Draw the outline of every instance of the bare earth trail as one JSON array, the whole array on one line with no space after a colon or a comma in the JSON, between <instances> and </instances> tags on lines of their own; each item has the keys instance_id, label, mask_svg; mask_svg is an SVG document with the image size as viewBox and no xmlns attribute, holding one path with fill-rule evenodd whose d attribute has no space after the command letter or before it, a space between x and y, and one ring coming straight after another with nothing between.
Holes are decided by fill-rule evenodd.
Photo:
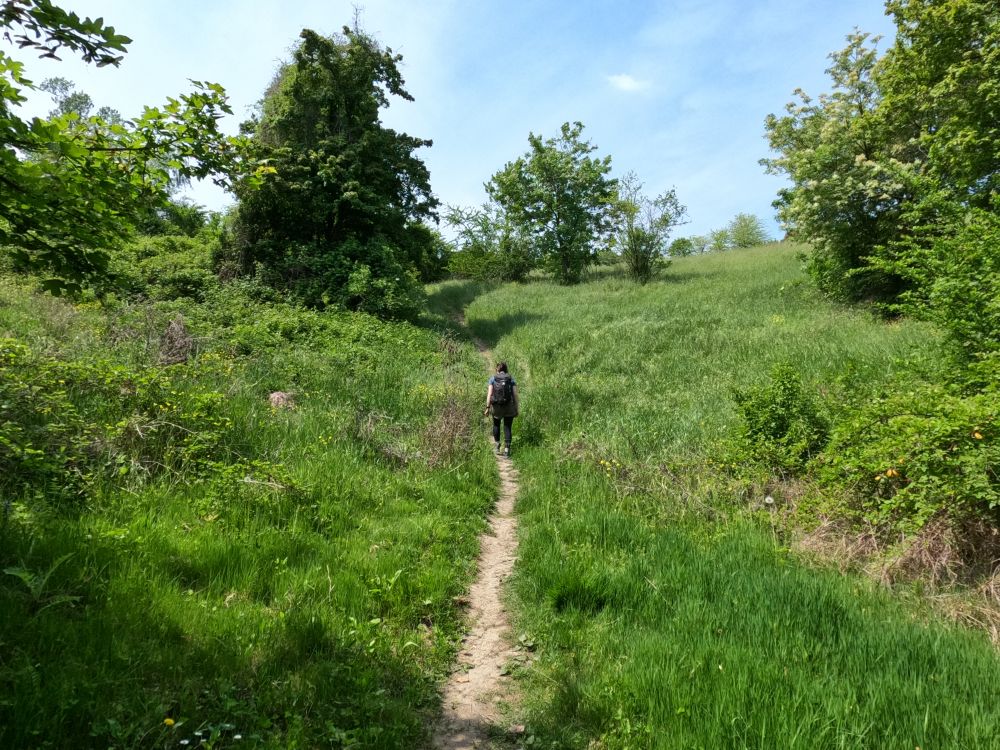
<instances>
[{"instance_id":1,"label":"bare earth trail","mask_svg":"<svg viewBox=\"0 0 1000 750\"><path fill-rule=\"evenodd\" d=\"M490 530L481 536L477 578L469 592L469 631L464 640L454 671L443 689L442 714L434 734L434 747L441 750L487 749L490 745L490 736L504 733L498 726L501 704L511 701L510 678L501 674L515 654L507 634L509 622L500 597L503 585L512 572L517 554L517 523L514 510L518 489L518 474L509 458L496 456L501 485L495 512L489 520ZM490 352L480 340L474 342L484 358L490 358Z\"/></svg>"}]
</instances>

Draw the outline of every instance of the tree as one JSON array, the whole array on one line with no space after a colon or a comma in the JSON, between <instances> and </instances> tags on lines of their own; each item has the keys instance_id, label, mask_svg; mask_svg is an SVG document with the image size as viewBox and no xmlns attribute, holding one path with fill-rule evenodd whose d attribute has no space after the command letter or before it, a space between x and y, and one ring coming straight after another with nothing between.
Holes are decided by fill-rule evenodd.
<instances>
[{"instance_id":1,"label":"tree","mask_svg":"<svg viewBox=\"0 0 1000 750\"><path fill-rule=\"evenodd\" d=\"M1000 15L993 0L891 0L885 6L896 22L896 40L881 59L866 34L851 35L847 48L832 57L833 92L814 102L800 92L801 104L789 104L786 117L768 117L767 134L778 157L764 161L770 172L787 174L792 182L776 203L783 222L793 234L814 245L810 269L822 289L845 300L872 299L893 303L913 289L914 277L903 272L917 236L927 243L961 228L948 225L974 207L992 212L991 199L1000 188L1000 130Z\"/></svg>"},{"instance_id":2,"label":"tree","mask_svg":"<svg viewBox=\"0 0 1000 750\"><path fill-rule=\"evenodd\" d=\"M258 116L243 127L252 137L256 155L267 163L261 188L241 192L236 224L237 260L244 273L255 273L313 306L334 305L405 317L417 313L422 293L417 276L418 260L434 241L421 223L433 218L437 202L431 193L427 168L413 152L432 143L382 126L378 112L389 104L389 95L411 101L398 67L401 58L358 29L344 28L342 36L328 38L306 29L290 63L281 66L266 93Z\"/></svg>"},{"instance_id":3,"label":"tree","mask_svg":"<svg viewBox=\"0 0 1000 750\"><path fill-rule=\"evenodd\" d=\"M674 189L667 190L652 200L641 193L643 185L635 174L630 172L618 182L617 221L615 239L629 275L640 283L645 283L670 263L664 256L666 241L674 227L682 224L687 210L678 200Z\"/></svg>"},{"instance_id":4,"label":"tree","mask_svg":"<svg viewBox=\"0 0 1000 750\"><path fill-rule=\"evenodd\" d=\"M544 260L560 282L568 284L578 283L599 242L610 230L610 219L615 200L616 180L608 177L611 167L611 157L598 158L590 156L597 148L581 138L584 125L564 123L559 137L542 140L541 136L529 134L529 151L497 172L486 185L489 196L502 208L507 218L532 243L533 251Z\"/></svg>"},{"instance_id":5,"label":"tree","mask_svg":"<svg viewBox=\"0 0 1000 750\"><path fill-rule=\"evenodd\" d=\"M675 239L670 245L668 249L668 255L671 257L686 257L695 254L696 248L694 240L688 237L681 237Z\"/></svg>"},{"instance_id":6,"label":"tree","mask_svg":"<svg viewBox=\"0 0 1000 750\"><path fill-rule=\"evenodd\" d=\"M732 248L747 248L765 244L770 240L760 220L753 214L739 213L730 222L727 228Z\"/></svg>"},{"instance_id":7,"label":"tree","mask_svg":"<svg viewBox=\"0 0 1000 750\"><path fill-rule=\"evenodd\" d=\"M188 178L213 176L215 182L228 187L241 174L242 140L224 137L217 125L222 116L230 111L221 85L195 82L195 91L170 100L163 108L146 108L141 116L121 123L88 116L89 100L64 101L65 109L52 119L25 121L12 110L26 99L23 91L37 88L25 77L23 65L0 51L0 246L7 246L17 268L45 275L43 285L54 293L79 291L85 285L101 285L106 279L109 249L127 235L134 219L152 204L168 200L171 181L177 175ZM65 49L98 66L119 65L130 40L99 20L83 19L56 6L49 0L8 0L0 5L0 25L7 40L52 59ZM56 95L65 89L55 86Z\"/></svg>"},{"instance_id":8,"label":"tree","mask_svg":"<svg viewBox=\"0 0 1000 750\"><path fill-rule=\"evenodd\" d=\"M732 240L727 228L721 229L711 230L707 236L706 249L705 251L718 252L726 251L732 247Z\"/></svg>"},{"instance_id":9,"label":"tree","mask_svg":"<svg viewBox=\"0 0 1000 750\"><path fill-rule=\"evenodd\" d=\"M833 91L814 100L798 90L799 102L787 104L785 117L768 116L766 126L771 148L780 155L762 161L770 174L787 174L793 185L780 191L775 205L781 221L792 235L814 245L808 268L821 290L841 300L892 299L901 291L900 279L871 267L865 260L877 246L883 245L898 235L900 211L908 191L898 163L889 161L893 151L877 109L881 97L876 72L878 38L858 33L849 36L847 48L831 56L833 63L828 71L833 81Z\"/></svg>"}]
</instances>

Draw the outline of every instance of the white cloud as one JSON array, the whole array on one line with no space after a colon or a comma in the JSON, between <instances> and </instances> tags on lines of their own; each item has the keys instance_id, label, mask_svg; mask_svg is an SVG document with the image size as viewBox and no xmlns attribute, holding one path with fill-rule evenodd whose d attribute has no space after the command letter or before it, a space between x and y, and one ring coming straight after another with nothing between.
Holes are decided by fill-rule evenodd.
<instances>
[{"instance_id":1,"label":"white cloud","mask_svg":"<svg viewBox=\"0 0 1000 750\"><path fill-rule=\"evenodd\" d=\"M641 81L628 74L617 74L607 76L607 79L613 87L622 91L631 92L639 91L649 87L649 81Z\"/></svg>"}]
</instances>

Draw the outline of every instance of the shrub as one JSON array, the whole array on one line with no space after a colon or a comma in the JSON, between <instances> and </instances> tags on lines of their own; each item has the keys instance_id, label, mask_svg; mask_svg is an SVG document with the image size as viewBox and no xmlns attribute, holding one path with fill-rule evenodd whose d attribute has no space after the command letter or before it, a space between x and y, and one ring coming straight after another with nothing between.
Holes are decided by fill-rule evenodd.
<instances>
[{"instance_id":1,"label":"shrub","mask_svg":"<svg viewBox=\"0 0 1000 750\"><path fill-rule=\"evenodd\" d=\"M829 446L817 462L820 478L829 486L838 488L854 500L869 522L915 531L939 514L958 521L990 516L995 523L1000 517L1000 415L1000 392L996 388L966 397L937 384L922 384L907 390L872 399L847 414L834 428Z\"/></svg>"},{"instance_id":2,"label":"shrub","mask_svg":"<svg viewBox=\"0 0 1000 750\"><path fill-rule=\"evenodd\" d=\"M717 252L726 251L732 247L732 241L728 229L717 229L710 232L707 239L706 251Z\"/></svg>"},{"instance_id":3,"label":"shrub","mask_svg":"<svg viewBox=\"0 0 1000 750\"><path fill-rule=\"evenodd\" d=\"M784 473L795 474L800 472L826 441L829 427L815 400L804 388L800 376L791 366L781 365L774 368L769 382L761 386L736 392L735 399L741 419L737 441L739 452L750 460Z\"/></svg>"},{"instance_id":4,"label":"shrub","mask_svg":"<svg viewBox=\"0 0 1000 750\"><path fill-rule=\"evenodd\" d=\"M222 394L193 385L189 373L158 369L130 370L107 361L67 362L33 353L23 342L4 338L0 342L0 494L10 497L34 491L45 497L64 498L78 493L95 480L137 474L138 479L177 469L196 470L210 459L225 458L229 420L222 415L224 400Z\"/></svg>"},{"instance_id":5,"label":"shrub","mask_svg":"<svg viewBox=\"0 0 1000 750\"><path fill-rule=\"evenodd\" d=\"M128 296L159 301L166 301L186 298L201 302L208 290L219 283L212 269L212 258L219 240L203 235L196 237L169 235L137 238L114 256L115 270L124 291Z\"/></svg>"}]
</instances>

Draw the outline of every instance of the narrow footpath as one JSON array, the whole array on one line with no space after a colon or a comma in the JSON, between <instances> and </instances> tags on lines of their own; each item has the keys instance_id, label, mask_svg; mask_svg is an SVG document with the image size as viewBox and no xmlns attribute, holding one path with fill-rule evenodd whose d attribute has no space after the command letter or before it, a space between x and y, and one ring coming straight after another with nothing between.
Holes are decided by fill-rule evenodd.
<instances>
[{"instance_id":1,"label":"narrow footpath","mask_svg":"<svg viewBox=\"0 0 1000 750\"><path fill-rule=\"evenodd\" d=\"M517 554L517 523L514 511L518 488L518 474L510 459L499 455L496 459L500 478L500 492L494 514L490 517L490 530L481 536L477 578L469 592L469 631L464 640L455 668L444 689L442 715L434 734L434 747L438 750L486 750L492 738L498 738L507 732L499 725L501 705L511 701L510 677L503 675L504 668L515 656L508 635L508 618L502 603L501 593L503 585L512 572ZM490 351L478 340L476 346L486 359L490 359Z\"/></svg>"}]
</instances>

